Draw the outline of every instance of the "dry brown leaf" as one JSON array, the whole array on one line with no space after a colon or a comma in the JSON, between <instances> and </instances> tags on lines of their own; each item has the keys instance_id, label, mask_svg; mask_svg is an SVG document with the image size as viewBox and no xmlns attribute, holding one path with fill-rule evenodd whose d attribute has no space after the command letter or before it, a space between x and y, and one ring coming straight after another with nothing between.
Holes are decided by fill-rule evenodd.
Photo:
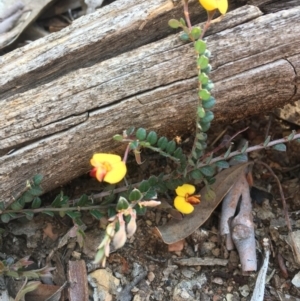
<instances>
[{"instance_id":1,"label":"dry brown leaf","mask_svg":"<svg viewBox=\"0 0 300 301\"><path fill-rule=\"evenodd\" d=\"M239 177L242 172L245 173L245 169L253 162L248 162L243 164L232 167L221 172L215 177L216 179L215 183L211 185L211 189L215 192L215 199L211 200L206 200L204 196L205 196L207 192L206 188L203 188L200 193L203 197L200 204L196 206L194 212L186 217L180 221L176 220L177 221L172 220L167 224L163 226L157 227L157 229L164 242L168 244L171 244L181 240L189 236L206 221L228 192Z\"/></svg>"}]
</instances>

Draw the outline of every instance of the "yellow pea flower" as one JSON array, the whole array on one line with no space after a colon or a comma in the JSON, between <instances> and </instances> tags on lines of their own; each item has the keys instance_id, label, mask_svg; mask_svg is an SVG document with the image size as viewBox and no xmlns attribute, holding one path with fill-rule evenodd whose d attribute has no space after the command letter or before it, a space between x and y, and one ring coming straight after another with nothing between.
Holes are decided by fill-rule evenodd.
<instances>
[{"instance_id":1,"label":"yellow pea flower","mask_svg":"<svg viewBox=\"0 0 300 301\"><path fill-rule=\"evenodd\" d=\"M112 154L98 153L93 155L92 159L89 161L94 168L91 170L90 175L95 178L100 182L104 181L113 184L120 182L125 176L127 171L126 164L122 160L120 156Z\"/></svg>"},{"instance_id":2,"label":"yellow pea flower","mask_svg":"<svg viewBox=\"0 0 300 301\"><path fill-rule=\"evenodd\" d=\"M228 9L228 1L226 0L199 0L200 4L202 5L205 10L209 11L213 11L218 9L223 16L227 11Z\"/></svg>"},{"instance_id":3,"label":"yellow pea flower","mask_svg":"<svg viewBox=\"0 0 300 301\"><path fill-rule=\"evenodd\" d=\"M194 210L194 206L192 205L196 205L200 203L200 195L193 195L195 192L195 186L188 184L183 184L182 186L178 186L175 191L177 195L174 201L174 205L177 210L184 214L189 214L193 212Z\"/></svg>"}]
</instances>

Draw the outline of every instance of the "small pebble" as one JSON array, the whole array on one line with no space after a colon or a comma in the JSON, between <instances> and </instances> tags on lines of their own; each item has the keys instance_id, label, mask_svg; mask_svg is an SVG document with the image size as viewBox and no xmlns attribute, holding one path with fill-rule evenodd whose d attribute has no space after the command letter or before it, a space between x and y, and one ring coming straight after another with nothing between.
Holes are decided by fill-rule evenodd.
<instances>
[{"instance_id":1,"label":"small pebble","mask_svg":"<svg viewBox=\"0 0 300 301\"><path fill-rule=\"evenodd\" d=\"M221 253L220 248L216 248L212 250L212 254L216 257L219 257L220 255L220 251Z\"/></svg>"},{"instance_id":2,"label":"small pebble","mask_svg":"<svg viewBox=\"0 0 300 301\"><path fill-rule=\"evenodd\" d=\"M212 282L220 285L223 285L223 279L219 277L217 277L213 279Z\"/></svg>"},{"instance_id":3,"label":"small pebble","mask_svg":"<svg viewBox=\"0 0 300 301\"><path fill-rule=\"evenodd\" d=\"M153 272L149 272L147 277L150 282L152 282L155 278L155 274Z\"/></svg>"},{"instance_id":4,"label":"small pebble","mask_svg":"<svg viewBox=\"0 0 300 301\"><path fill-rule=\"evenodd\" d=\"M295 287L300 288L300 272L298 272L294 277L292 280L292 283Z\"/></svg>"},{"instance_id":5,"label":"small pebble","mask_svg":"<svg viewBox=\"0 0 300 301\"><path fill-rule=\"evenodd\" d=\"M190 279L191 278L193 277L195 273L190 269L183 269L181 272L185 277Z\"/></svg>"}]
</instances>

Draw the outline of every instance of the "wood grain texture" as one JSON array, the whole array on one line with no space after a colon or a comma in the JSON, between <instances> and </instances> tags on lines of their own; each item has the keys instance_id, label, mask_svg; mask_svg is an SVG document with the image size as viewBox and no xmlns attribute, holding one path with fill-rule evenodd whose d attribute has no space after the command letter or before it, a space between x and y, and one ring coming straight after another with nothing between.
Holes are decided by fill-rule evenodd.
<instances>
[{"instance_id":1,"label":"wood grain texture","mask_svg":"<svg viewBox=\"0 0 300 301\"><path fill-rule=\"evenodd\" d=\"M197 97L197 71L194 64L195 54L191 43L182 43L175 34L151 43L123 53L108 59L109 51L98 62L94 61L93 50L87 53L82 64L75 60L71 68L61 71L64 66L63 58L69 62L69 54L86 40L99 38L92 35L84 39L81 35L89 34L79 27L78 32L74 29L69 29L73 39L71 43L65 29L64 34L58 33L42 42L38 41L15 51L1 58L0 73L1 92L0 99L0 189L3 201L10 203L24 186L27 179L38 173L44 174L43 188L47 191L65 183L89 170L89 159L94 152L106 152L120 149L119 145L112 141L111 137L132 125L157 130L161 134L167 134L169 138L193 130ZM211 76L215 84L214 95L218 101L214 111L217 121L227 122L270 110L274 108L299 99L299 83L295 79L299 68L300 36L299 7L263 16L257 8L252 6L246 6L228 13L221 23L217 24L207 37L208 47L212 52L211 62L213 69ZM86 24L94 24L94 29L103 24L93 15L85 20ZM107 28L103 25L102 43L105 43L105 35L109 35ZM36 78L37 72L41 72L41 81ZM172 10L167 10L167 16L172 17ZM51 65L53 55L55 64ZM89 64L89 55L93 63Z\"/></svg>"}]
</instances>

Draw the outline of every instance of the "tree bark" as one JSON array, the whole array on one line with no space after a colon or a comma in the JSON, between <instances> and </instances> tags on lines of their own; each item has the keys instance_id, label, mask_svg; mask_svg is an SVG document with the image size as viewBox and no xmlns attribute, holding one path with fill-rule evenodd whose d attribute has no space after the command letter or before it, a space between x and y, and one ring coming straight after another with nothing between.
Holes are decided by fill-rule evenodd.
<instances>
[{"instance_id":1,"label":"tree bark","mask_svg":"<svg viewBox=\"0 0 300 301\"><path fill-rule=\"evenodd\" d=\"M169 18L183 16L182 7L166 0L133 1L122 2L117 1L93 14L80 19L64 30L0 57L0 140L0 182L1 200L9 204L23 189L26 181L38 173L44 174L43 188L46 192L90 170L89 159L94 152L111 152L120 150L119 145L112 141L112 136L131 126L153 129L171 138L184 133L193 132L197 99L197 73L194 50L191 43L183 43L178 38L178 34L168 28L166 23ZM295 81L300 71L300 6L265 15L255 6L244 6L228 13L220 23L213 25L206 38L208 46L212 53L211 62L213 69L211 77L215 84L213 92L218 104L214 107L215 122L228 122L271 110L276 107L299 100L299 82ZM190 2L192 20L198 13L203 16L203 12L195 0Z\"/></svg>"}]
</instances>

